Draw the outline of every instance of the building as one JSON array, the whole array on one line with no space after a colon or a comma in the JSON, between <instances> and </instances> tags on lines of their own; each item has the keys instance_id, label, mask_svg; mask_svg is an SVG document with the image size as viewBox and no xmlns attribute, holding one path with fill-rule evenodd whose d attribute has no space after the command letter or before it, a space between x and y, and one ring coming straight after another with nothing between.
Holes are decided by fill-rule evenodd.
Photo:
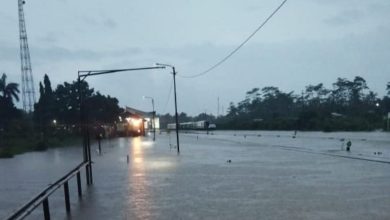
<instances>
[{"instance_id":1,"label":"building","mask_svg":"<svg viewBox=\"0 0 390 220\"><path fill-rule=\"evenodd\" d=\"M158 117L155 117L154 119L154 123L153 122L153 112L146 112L130 107L126 106L125 109L125 113L127 113L136 117L142 118L144 122L144 126L145 130L151 130L154 128L155 125L156 130L159 130L160 128L160 121ZM153 127L153 123L154 125Z\"/></svg>"}]
</instances>

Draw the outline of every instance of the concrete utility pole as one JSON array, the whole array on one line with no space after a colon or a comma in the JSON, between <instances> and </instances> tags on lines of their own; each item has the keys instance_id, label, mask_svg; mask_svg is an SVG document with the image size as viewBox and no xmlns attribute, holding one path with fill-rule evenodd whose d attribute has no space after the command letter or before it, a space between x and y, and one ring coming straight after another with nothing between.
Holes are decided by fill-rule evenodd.
<instances>
[{"instance_id":1,"label":"concrete utility pole","mask_svg":"<svg viewBox=\"0 0 390 220\"><path fill-rule=\"evenodd\" d=\"M177 144L177 153L180 154L179 139L179 124L178 119L177 104L177 100L176 87L176 83L175 78L176 74L175 67L172 66L173 72L174 86L174 90L175 106L175 111L176 127Z\"/></svg>"},{"instance_id":2,"label":"concrete utility pole","mask_svg":"<svg viewBox=\"0 0 390 220\"><path fill-rule=\"evenodd\" d=\"M171 67L173 72L174 88L174 93L175 107L175 111L176 129L177 149L177 153L180 154L179 139L179 124L178 120L177 103L176 86L176 82L175 78L176 74L175 67L171 65L166 64L156 63L156 65L160 66Z\"/></svg>"}]
</instances>

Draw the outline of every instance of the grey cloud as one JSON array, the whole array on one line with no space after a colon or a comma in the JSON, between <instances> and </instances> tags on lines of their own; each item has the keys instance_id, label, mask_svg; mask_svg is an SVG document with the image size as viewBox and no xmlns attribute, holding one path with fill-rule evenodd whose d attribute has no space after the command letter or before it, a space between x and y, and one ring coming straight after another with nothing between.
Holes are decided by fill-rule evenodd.
<instances>
[{"instance_id":1,"label":"grey cloud","mask_svg":"<svg viewBox=\"0 0 390 220\"><path fill-rule=\"evenodd\" d=\"M117 24L113 19L107 18L103 21L104 26L108 28L116 28L117 26Z\"/></svg>"},{"instance_id":2,"label":"grey cloud","mask_svg":"<svg viewBox=\"0 0 390 220\"><path fill-rule=\"evenodd\" d=\"M43 43L56 43L59 39L60 38L59 35L61 34L57 33L51 32L45 35L38 38L38 42L39 41ZM63 33L60 35L63 36Z\"/></svg>"},{"instance_id":3,"label":"grey cloud","mask_svg":"<svg viewBox=\"0 0 390 220\"><path fill-rule=\"evenodd\" d=\"M12 61L19 58L19 47L15 47L9 46L2 42L0 44L0 60L5 61Z\"/></svg>"},{"instance_id":4,"label":"grey cloud","mask_svg":"<svg viewBox=\"0 0 390 220\"><path fill-rule=\"evenodd\" d=\"M357 10L344 10L337 15L331 18L324 20L325 23L334 26L332 25L341 26L348 25L356 23L360 21L364 18L365 14L363 11Z\"/></svg>"},{"instance_id":5,"label":"grey cloud","mask_svg":"<svg viewBox=\"0 0 390 220\"><path fill-rule=\"evenodd\" d=\"M336 6L350 6L360 4L363 2L360 0L306 0L309 2L315 2L323 5Z\"/></svg>"},{"instance_id":6,"label":"grey cloud","mask_svg":"<svg viewBox=\"0 0 390 220\"><path fill-rule=\"evenodd\" d=\"M110 52L110 55L117 57L124 56L139 54L140 54L144 51L140 48L136 47L128 47L130 48L126 48L119 50L117 50Z\"/></svg>"},{"instance_id":7,"label":"grey cloud","mask_svg":"<svg viewBox=\"0 0 390 220\"><path fill-rule=\"evenodd\" d=\"M89 25L97 25L98 23L97 19L95 18L93 18L89 16L83 15L82 17L81 15L81 20L85 23Z\"/></svg>"},{"instance_id":8,"label":"grey cloud","mask_svg":"<svg viewBox=\"0 0 390 220\"><path fill-rule=\"evenodd\" d=\"M13 22L17 21L17 17L12 16L8 14L1 12L0 13L0 19L3 20Z\"/></svg>"},{"instance_id":9,"label":"grey cloud","mask_svg":"<svg viewBox=\"0 0 390 220\"><path fill-rule=\"evenodd\" d=\"M390 17L389 10L390 12L390 1L386 1L386 2L377 3L373 3L368 6L367 9L366 9L368 13L373 16L384 16L388 18ZM383 17L382 18L383 20Z\"/></svg>"},{"instance_id":10,"label":"grey cloud","mask_svg":"<svg viewBox=\"0 0 390 220\"><path fill-rule=\"evenodd\" d=\"M243 94L254 86L260 87L274 85L286 91L294 90L298 92L307 85L323 82L329 87L339 77L353 78L358 75L366 79L371 89L380 94L384 92L385 82L390 81L388 74L390 70L390 66L387 60L390 55L390 46L387 42L390 35L390 29L381 28L374 32L358 35L352 35L339 39L320 40L316 41L298 40L272 44L257 44L249 43L230 59L218 68L206 75L195 79L180 79L181 85L193 88L201 88L197 94L202 97L207 97L203 93L206 88L223 91L221 93L228 91L232 101L239 100ZM229 52L232 48L225 46L205 45L186 47L172 51L166 50L154 51L165 55L165 59L172 61L180 74L188 75L195 74L209 67ZM190 97L192 92L180 91ZM180 63L178 57L185 60ZM235 82L240 82L240 86L236 86ZM218 87L214 83L218 81ZM190 68L184 69L185 65Z\"/></svg>"},{"instance_id":11,"label":"grey cloud","mask_svg":"<svg viewBox=\"0 0 390 220\"><path fill-rule=\"evenodd\" d=\"M107 17L108 16L100 16L94 17L83 15L81 18L85 23L91 26L101 27L110 28L108 29L113 29L117 27L117 22L114 22L116 21L112 19Z\"/></svg>"},{"instance_id":12,"label":"grey cloud","mask_svg":"<svg viewBox=\"0 0 390 220\"><path fill-rule=\"evenodd\" d=\"M142 51L137 48L129 48L117 51L97 51L84 49L74 50L67 49L60 47L51 47L49 48L35 48L31 49L32 56L36 60L50 62L54 60L57 61L89 61L94 60L98 61L104 58L109 57L119 57L125 55L132 54L132 55L141 53Z\"/></svg>"},{"instance_id":13,"label":"grey cloud","mask_svg":"<svg viewBox=\"0 0 390 220\"><path fill-rule=\"evenodd\" d=\"M89 50L71 50L60 47L52 47L48 48L32 48L31 51L32 55L36 60L40 59L45 60L54 60L58 61L67 60L93 60L100 59L103 55L100 53L95 51Z\"/></svg>"}]
</instances>

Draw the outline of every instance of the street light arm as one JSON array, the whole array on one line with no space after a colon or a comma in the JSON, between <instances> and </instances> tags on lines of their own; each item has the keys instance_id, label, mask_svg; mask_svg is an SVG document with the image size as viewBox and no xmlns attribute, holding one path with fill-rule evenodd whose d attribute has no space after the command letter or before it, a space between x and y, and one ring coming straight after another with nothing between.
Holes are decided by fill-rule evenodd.
<instances>
[{"instance_id":1,"label":"street light arm","mask_svg":"<svg viewBox=\"0 0 390 220\"><path fill-rule=\"evenodd\" d=\"M167 64L160 63L156 63L156 66L165 66L169 67L174 68L174 66Z\"/></svg>"},{"instance_id":2,"label":"street light arm","mask_svg":"<svg viewBox=\"0 0 390 220\"><path fill-rule=\"evenodd\" d=\"M146 67L136 68L122 69L104 70L79 70L78 73L79 77L83 77L85 78L89 76L99 75L112 73L130 71L148 70L155 69L165 69L165 66L157 66L153 67Z\"/></svg>"}]
</instances>

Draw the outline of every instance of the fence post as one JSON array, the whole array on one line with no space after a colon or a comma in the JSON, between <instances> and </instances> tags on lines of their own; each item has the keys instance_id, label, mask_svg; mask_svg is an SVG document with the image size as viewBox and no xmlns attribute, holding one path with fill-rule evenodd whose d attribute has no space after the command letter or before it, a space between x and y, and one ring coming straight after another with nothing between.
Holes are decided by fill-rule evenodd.
<instances>
[{"instance_id":1,"label":"fence post","mask_svg":"<svg viewBox=\"0 0 390 220\"><path fill-rule=\"evenodd\" d=\"M69 193L69 189L68 182L67 180L64 184L64 194L65 200L66 210L68 214L70 212L70 208Z\"/></svg>"},{"instance_id":2,"label":"fence post","mask_svg":"<svg viewBox=\"0 0 390 220\"><path fill-rule=\"evenodd\" d=\"M81 182L80 171L78 171L77 174L77 178L78 192L78 196L81 197L82 197L82 189Z\"/></svg>"},{"instance_id":3,"label":"fence post","mask_svg":"<svg viewBox=\"0 0 390 220\"><path fill-rule=\"evenodd\" d=\"M43 201L42 205L43 204L44 219L46 220L50 220L50 214L49 205L48 198L45 198Z\"/></svg>"}]
</instances>

